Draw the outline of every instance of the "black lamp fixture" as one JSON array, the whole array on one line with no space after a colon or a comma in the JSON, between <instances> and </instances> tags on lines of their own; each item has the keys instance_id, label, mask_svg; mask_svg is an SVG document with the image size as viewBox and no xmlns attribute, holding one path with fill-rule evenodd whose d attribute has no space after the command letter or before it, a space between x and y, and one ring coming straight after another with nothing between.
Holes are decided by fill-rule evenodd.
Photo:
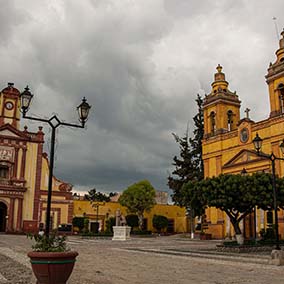
<instances>
[{"instance_id":1,"label":"black lamp fixture","mask_svg":"<svg viewBox=\"0 0 284 284\"><path fill-rule=\"evenodd\" d=\"M262 146L263 139L260 138L257 132L256 135L254 139L252 141L254 145L255 150L256 148L256 150L258 154Z\"/></svg>"},{"instance_id":2,"label":"black lamp fixture","mask_svg":"<svg viewBox=\"0 0 284 284\"><path fill-rule=\"evenodd\" d=\"M33 97L33 95L30 91L28 86L26 86L25 90L20 94L21 108L23 114L27 114L26 113L29 109L31 101Z\"/></svg>"},{"instance_id":3,"label":"black lamp fixture","mask_svg":"<svg viewBox=\"0 0 284 284\"><path fill-rule=\"evenodd\" d=\"M281 249L279 243L279 236L278 215L277 197L276 184L276 175L275 164L275 160L284 160L284 158L276 157L273 152L270 154L266 154L262 152L260 152L262 145L263 140L256 132L256 137L252 140L253 144L258 156L268 159L271 161L272 171L272 178L273 198L273 203L275 220L275 224L276 244L276 250L280 250ZM279 146L281 150L282 154L284 154L284 139L280 144Z\"/></svg>"},{"instance_id":4,"label":"black lamp fixture","mask_svg":"<svg viewBox=\"0 0 284 284\"><path fill-rule=\"evenodd\" d=\"M81 103L77 108L79 116L79 120L82 124L86 124L85 123L87 120L90 108L90 106L87 102L87 101L84 96Z\"/></svg>"},{"instance_id":5,"label":"black lamp fixture","mask_svg":"<svg viewBox=\"0 0 284 284\"><path fill-rule=\"evenodd\" d=\"M28 85L20 95L21 111L23 114L23 118L48 123L52 129L51 136L50 157L49 174L48 187L47 206L46 213L45 234L48 238L49 234L50 228L51 207L52 185L53 174L54 162L54 152L56 128L62 125L72 127L80 128L84 128L86 122L89 114L89 111L91 107L87 102L86 98L84 97L81 103L77 108L79 116L80 125L68 123L60 121L58 117L54 115L49 119L45 119L41 118L28 116L26 115L30 107L31 102L34 95L30 92Z\"/></svg>"}]
</instances>

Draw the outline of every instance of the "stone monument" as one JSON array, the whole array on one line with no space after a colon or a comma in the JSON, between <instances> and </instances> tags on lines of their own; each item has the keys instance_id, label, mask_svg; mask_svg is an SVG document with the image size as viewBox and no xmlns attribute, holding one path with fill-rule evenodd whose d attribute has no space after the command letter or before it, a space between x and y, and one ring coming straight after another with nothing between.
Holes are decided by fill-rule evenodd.
<instances>
[{"instance_id":1,"label":"stone monument","mask_svg":"<svg viewBox=\"0 0 284 284\"><path fill-rule=\"evenodd\" d=\"M116 212L116 224L117 225L113 226L113 230L114 234L112 240L117 240L124 241L128 239L130 239L130 233L131 227L127 226L126 220L124 216L121 214L120 209L117 209Z\"/></svg>"}]
</instances>

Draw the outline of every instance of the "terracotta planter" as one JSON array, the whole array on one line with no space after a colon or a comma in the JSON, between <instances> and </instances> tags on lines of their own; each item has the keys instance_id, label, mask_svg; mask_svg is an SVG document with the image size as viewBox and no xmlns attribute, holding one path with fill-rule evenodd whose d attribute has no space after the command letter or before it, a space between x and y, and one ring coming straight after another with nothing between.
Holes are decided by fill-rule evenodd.
<instances>
[{"instance_id":1,"label":"terracotta planter","mask_svg":"<svg viewBox=\"0 0 284 284\"><path fill-rule=\"evenodd\" d=\"M29 252L28 255L30 259L32 265L32 269L37 279L37 284L65 284L72 272L78 253L74 251L67 252Z\"/></svg>"}]
</instances>

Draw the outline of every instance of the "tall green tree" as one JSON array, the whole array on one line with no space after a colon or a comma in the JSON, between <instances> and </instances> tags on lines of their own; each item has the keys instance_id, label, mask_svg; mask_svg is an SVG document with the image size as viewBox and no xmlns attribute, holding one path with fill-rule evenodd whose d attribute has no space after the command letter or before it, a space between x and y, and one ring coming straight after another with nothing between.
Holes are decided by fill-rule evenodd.
<instances>
[{"instance_id":1,"label":"tall green tree","mask_svg":"<svg viewBox=\"0 0 284 284\"><path fill-rule=\"evenodd\" d=\"M172 197L174 202L180 206L184 206L188 208L188 200L183 197L182 190L183 185L190 181L198 181L203 179L204 174L203 170L202 151L202 140L204 132L204 123L202 106L203 100L198 93L196 101L198 109L197 114L193 118L194 123L193 138L189 138L189 131L188 126L186 133L184 137L180 137L174 133L173 134L175 141L179 144L180 152L179 157L175 156L173 159L173 164L175 168L171 175L168 178L168 185L173 191Z\"/></svg>"},{"instance_id":2,"label":"tall green tree","mask_svg":"<svg viewBox=\"0 0 284 284\"><path fill-rule=\"evenodd\" d=\"M127 207L129 212L132 213L137 214L139 221L139 227L142 231L144 212L146 211L150 211L151 209L155 204L155 198L156 194L155 190L149 181L145 180L136 183L130 186L124 191L123 192L118 201L123 206Z\"/></svg>"},{"instance_id":3,"label":"tall green tree","mask_svg":"<svg viewBox=\"0 0 284 284\"><path fill-rule=\"evenodd\" d=\"M193 162L194 174L196 178L198 181L203 179L204 177L204 169L202 157L202 141L204 134L204 120L203 109L202 104L203 106L203 100L199 94L198 93L196 101L198 109L198 110L197 114L193 117L194 125L195 127L193 133L194 134L193 138L190 138L189 141L191 146L191 150Z\"/></svg>"}]
</instances>

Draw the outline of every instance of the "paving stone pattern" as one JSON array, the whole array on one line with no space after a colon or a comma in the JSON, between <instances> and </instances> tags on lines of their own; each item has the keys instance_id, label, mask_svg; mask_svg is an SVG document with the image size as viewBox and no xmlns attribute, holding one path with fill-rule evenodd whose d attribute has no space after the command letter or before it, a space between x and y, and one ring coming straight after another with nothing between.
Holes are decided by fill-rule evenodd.
<instances>
[{"instance_id":1,"label":"paving stone pattern","mask_svg":"<svg viewBox=\"0 0 284 284\"><path fill-rule=\"evenodd\" d=\"M76 237L72 236L68 240L68 245L79 253L75 267L68 284L120 284L124 283L139 284L160 284L164 283L183 284L236 284L240 283L261 284L271 283L276 284L284 283L284 266L274 266L267 264L270 254L238 254L216 253L216 247L217 241L199 241L177 236L150 238L133 238L128 241L111 241L111 239L97 239ZM0 283L35 283L26 254L30 249L31 241L24 236L16 236L0 235Z\"/></svg>"}]
</instances>

